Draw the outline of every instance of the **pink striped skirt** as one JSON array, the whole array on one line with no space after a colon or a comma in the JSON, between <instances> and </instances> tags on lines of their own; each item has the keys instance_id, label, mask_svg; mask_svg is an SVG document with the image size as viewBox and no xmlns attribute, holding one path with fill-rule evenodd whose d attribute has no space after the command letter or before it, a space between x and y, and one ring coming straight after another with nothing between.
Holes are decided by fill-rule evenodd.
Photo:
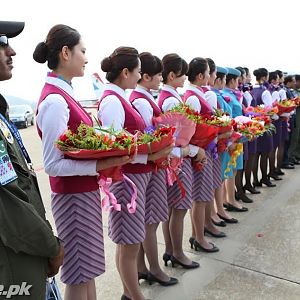
<instances>
[{"instance_id":1,"label":"pink striped skirt","mask_svg":"<svg viewBox=\"0 0 300 300\"><path fill-rule=\"evenodd\" d=\"M212 170L213 176L213 189L215 189L219 188L222 184L222 173L221 160L219 156L217 159L212 159L213 166Z\"/></svg>"},{"instance_id":2,"label":"pink striped skirt","mask_svg":"<svg viewBox=\"0 0 300 300\"><path fill-rule=\"evenodd\" d=\"M168 204L167 197L166 170L158 170L158 172L153 172L149 183L147 189L146 193L145 214L145 224L157 224L161 222L164 222L168 220Z\"/></svg>"},{"instance_id":3,"label":"pink striped skirt","mask_svg":"<svg viewBox=\"0 0 300 300\"><path fill-rule=\"evenodd\" d=\"M115 196L118 202L121 206L121 211L112 210L109 215L109 237L117 244L135 244L143 242L145 238L145 207L146 191L152 175L150 171L149 173L133 174L127 174L125 175L134 182L137 188L136 211L132 214L129 213L127 209L127 205L130 201L133 193L131 186L125 181L121 181L114 183L111 187L111 191Z\"/></svg>"},{"instance_id":4,"label":"pink striped skirt","mask_svg":"<svg viewBox=\"0 0 300 300\"><path fill-rule=\"evenodd\" d=\"M192 194L193 174L193 170L191 164L191 159L189 158L184 158L181 167L182 172L180 172L178 176L185 190L185 196L183 199L182 194L180 188L177 181L175 182L174 182L173 186L168 186L167 190L168 196L168 206L173 208L180 209L190 209L192 206Z\"/></svg>"},{"instance_id":5,"label":"pink striped skirt","mask_svg":"<svg viewBox=\"0 0 300 300\"><path fill-rule=\"evenodd\" d=\"M61 194L51 193L52 203L52 210L59 238L63 241L65 254L63 264L61 270L61 279L63 283L72 285L84 283L100 275L105 272L105 262L103 236L102 219L102 211L99 190L90 192L71 194Z\"/></svg>"}]
</instances>

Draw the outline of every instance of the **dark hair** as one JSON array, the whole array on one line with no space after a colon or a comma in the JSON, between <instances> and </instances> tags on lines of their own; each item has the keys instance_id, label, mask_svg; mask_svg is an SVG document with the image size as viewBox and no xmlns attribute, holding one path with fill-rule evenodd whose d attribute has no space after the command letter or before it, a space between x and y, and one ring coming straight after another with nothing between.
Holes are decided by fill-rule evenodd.
<instances>
[{"instance_id":1,"label":"dark hair","mask_svg":"<svg viewBox=\"0 0 300 300\"><path fill-rule=\"evenodd\" d=\"M276 71L280 79L283 77L283 72L280 70L276 70L275 73Z\"/></svg>"},{"instance_id":2,"label":"dark hair","mask_svg":"<svg viewBox=\"0 0 300 300\"><path fill-rule=\"evenodd\" d=\"M187 62L178 55L176 53L172 53L164 56L162 60L163 70L162 75L163 79L163 83L167 83L167 78L170 72L175 72L176 76L180 77L186 74L188 70L188 66Z\"/></svg>"},{"instance_id":3,"label":"dark hair","mask_svg":"<svg viewBox=\"0 0 300 300\"><path fill-rule=\"evenodd\" d=\"M300 81L300 75L298 74L295 75L295 80L298 81Z\"/></svg>"},{"instance_id":4,"label":"dark hair","mask_svg":"<svg viewBox=\"0 0 300 300\"><path fill-rule=\"evenodd\" d=\"M249 70L249 68L245 67L244 67L243 68L245 71L247 77L250 73Z\"/></svg>"},{"instance_id":5,"label":"dark hair","mask_svg":"<svg viewBox=\"0 0 300 300\"><path fill-rule=\"evenodd\" d=\"M138 51L134 48L130 47L118 47L110 56L103 59L101 63L101 69L108 74L106 74L106 79L110 82L114 82L118 77L122 71L122 70L126 68L131 72L138 66L139 62L139 55Z\"/></svg>"},{"instance_id":6,"label":"dark hair","mask_svg":"<svg viewBox=\"0 0 300 300\"><path fill-rule=\"evenodd\" d=\"M148 74L150 77L160 73L162 72L162 63L160 59L156 56L155 56L148 52L144 52L140 54L139 57L141 61L141 76L145 75L143 74Z\"/></svg>"},{"instance_id":7,"label":"dark hair","mask_svg":"<svg viewBox=\"0 0 300 300\"><path fill-rule=\"evenodd\" d=\"M296 77L293 75L289 75L285 77L284 80L284 85L287 85L287 83L292 82L294 81L292 80Z\"/></svg>"},{"instance_id":8,"label":"dark hair","mask_svg":"<svg viewBox=\"0 0 300 300\"><path fill-rule=\"evenodd\" d=\"M216 75L216 80L219 79L223 80L226 75L227 74L217 72Z\"/></svg>"},{"instance_id":9,"label":"dark hair","mask_svg":"<svg viewBox=\"0 0 300 300\"><path fill-rule=\"evenodd\" d=\"M278 76L278 73L275 71L271 72L269 74L269 80L268 80L270 84L272 81L272 80L276 80Z\"/></svg>"},{"instance_id":10,"label":"dark hair","mask_svg":"<svg viewBox=\"0 0 300 300\"><path fill-rule=\"evenodd\" d=\"M187 75L188 76L188 80L191 82L195 81L196 77L200 74L204 74L205 72L208 68L208 63L206 59L205 58L197 57L193 59L192 59L190 63L189 63Z\"/></svg>"},{"instance_id":11,"label":"dark hair","mask_svg":"<svg viewBox=\"0 0 300 300\"><path fill-rule=\"evenodd\" d=\"M226 77L226 85L228 85L228 84L232 79L236 80L239 76L231 74L227 74Z\"/></svg>"},{"instance_id":12,"label":"dark hair","mask_svg":"<svg viewBox=\"0 0 300 300\"><path fill-rule=\"evenodd\" d=\"M44 42L40 42L36 47L33 53L33 58L36 62L41 63L49 62L47 64L50 70L56 69L59 63L59 54L62 48L66 46L71 50L80 42L81 37L78 31L66 25L58 24L51 28Z\"/></svg>"},{"instance_id":13,"label":"dark hair","mask_svg":"<svg viewBox=\"0 0 300 300\"><path fill-rule=\"evenodd\" d=\"M216 65L214 61L210 58L206 58L207 62L209 66L210 70L209 74L213 74L211 73L215 72L216 68Z\"/></svg>"},{"instance_id":14,"label":"dark hair","mask_svg":"<svg viewBox=\"0 0 300 300\"><path fill-rule=\"evenodd\" d=\"M246 72L244 68L239 66L240 67L237 67L235 68L241 72L241 76L244 75L246 75Z\"/></svg>"},{"instance_id":15,"label":"dark hair","mask_svg":"<svg viewBox=\"0 0 300 300\"><path fill-rule=\"evenodd\" d=\"M261 68L257 69L253 71L253 75L255 76L257 81L258 81L263 77L269 76L268 75L268 70L264 68Z\"/></svg>"}]
</instances>

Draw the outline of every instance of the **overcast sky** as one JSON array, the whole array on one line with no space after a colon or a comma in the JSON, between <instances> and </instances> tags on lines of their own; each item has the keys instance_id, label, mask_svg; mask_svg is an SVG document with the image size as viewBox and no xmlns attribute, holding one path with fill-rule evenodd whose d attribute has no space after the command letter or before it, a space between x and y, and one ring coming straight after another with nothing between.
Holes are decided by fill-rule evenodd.
<instances>
[{"instance_id":1,"label":"overcast sky","mask_svg":"<svg viewBox=\"0 0 300 300\"><path fill-rule=\"evenodd\" d=\"M86 70L87 77L96 71L102 76L100 65L101 59L108 55L117 47L122 45L136 47L139 52L148 51L160 57L168 53L175 52L184 58L189 62L194 56L211 57L217 65L234 67L239 66L248 66L252 72L256 67L265 67L270 71L277 69L296 73L300 73L299 46L299 20L300 10L296 0L274 1L252 0L247 1L229 0L213 0L209 1L191 0L123 0L81 1L54 0L48 1L19 0L9 1L1 0L1 20L14 20L26 22L25 28L22 34L9 42L17 53L14 62L13 78L5 82L0 82L0 92L33 100L37 100L41 90L47 70L46 65L41 65L33 61L32 54L37 43L44 40L50 28L54 25L60 23L66 24L75 28L80 32L87 49L88 64ZM81 98L89 98L92 94L88 79L76 81L77 94Z\"/></svg>"}]
</instances>

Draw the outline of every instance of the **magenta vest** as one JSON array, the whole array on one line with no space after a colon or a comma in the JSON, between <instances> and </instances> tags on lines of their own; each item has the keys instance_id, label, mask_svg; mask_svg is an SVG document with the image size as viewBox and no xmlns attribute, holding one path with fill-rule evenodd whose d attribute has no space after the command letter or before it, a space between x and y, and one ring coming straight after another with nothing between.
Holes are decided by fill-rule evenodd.
<instances>
[{"instance_id":1,"label":"magenta vest","mask_svg":"<svg viewBox=\"0 0 300 300\"><path fill-rule=\"evenodd\" d=\"M59 176L55 177L49 176L51 190L56 193L65 194L81 193L93 191L97 190L99 187L97 181L97 176ZM38 114L38 107L47 96L51 94L58 94L62 96L66 102L68 106L70 113L70 117L68 123L68 128L72 130L72 131L76 131L81 122L91 126L93 125L92 119L79 103L74 99L67 93L61 89L53 85L46 83L43 89L38 103L37 112ZM42 138L42 134L41 130L37 127L38 133L41 139Z\"/></svg>"},{"instance_id":2,"label":"magenta vest","mask_svg":"<svg viewBox=\"0 0 300 300\"><path fill-rule=\"evenodd\" d=\"M153 115L154 117L158 117L161 113L161 111L157 105L149 98L144 94L140 92L134 90L131 94L129 99L133 106L135 105L133 103L136 99L141 98L142 98L148 101L148 102L151 106L153 110Z\"/></svg>"},{"instance_id":3,"label":"magenta vest","mask_svg":"<svg viewBox=\"0 0 300 300\"><path fill-rule=\"evenodd\" d=\"M162 112L162 107L165 100L171 97L175 97L174 96L171 92L165 90L161 90L161 91L158 98L158 105Z\"/></svg>"},{"instance_id":4,"label":"magenta vest","mask_svg":"<svg viewBox=\"0 0 300 300\"><path fill-rule=\"evenodd\" d=\"M140 115L129 102L117 93L111 90L105 90L99 102L99 106L104 98L108 96L113 95L117 97L120 101L122 105L125 112L125 117L124 128L132 134L135 134L137 130L143 132L146 127L143 119ZM155 165L150 162L146 165L142 164L128 164L123 166L122 169L125 173L144 173L151 172L155 169ZM101 124L101 120L100 121Z\"/></svg>"},{"instance_id":5,"label":"magenta vest","mask_svg":"<svg viewBox=\"0 0 300 300\"><path fill-rule=\"evenodd\" d=\"M184 102L186 102L188 98L192 96L196 96L198 99L200 103L201 107L201 113L206 114L211 114L212 112L211 108L208 103L207 103L205 99L204 99L199 95L195 92L191 90L186 90L185 94L184 95Z\"/></svg>"}]
</instances>

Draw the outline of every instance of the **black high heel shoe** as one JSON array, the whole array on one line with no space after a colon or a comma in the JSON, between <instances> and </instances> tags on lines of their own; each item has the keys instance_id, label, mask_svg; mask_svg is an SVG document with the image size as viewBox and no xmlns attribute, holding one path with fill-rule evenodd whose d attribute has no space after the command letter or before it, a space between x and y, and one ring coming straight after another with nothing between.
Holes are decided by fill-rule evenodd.
<instances>
[{"instance_id":1,"label":"black high heel shoe","mask_svg":"<svg viewBox=\"0 0 300 300\"><path fill-rule=\"evenodd\" d=\"M261 192L255 189L255 187L247 185L245 185L243 186L245 192L246 190L250 192L252 194L260 194Z\"/></svg>"},{"instance_id":2,"label":"black high heel shoe","mask_svg":"<svg viewBox=\"0 0 300 300\"><path fill-rule=\"evenodd\" d=\"M149 285L151 285L156 282L163 286L169 286L174 285L178 283L178 279L171 277L170 278L168 281L163 281L154 276L153 274L149 272L148 277Z\"/></svg>"},{"instance_id":3,"label":"black high heel shoe","mask_svg":"<svg viewBox=\"0 0 300 300\"><path fill-rule=\"evenodd\" d=\"M262 183L258 181L253 181L253 184L254 188L257 187L262 187Z\"/></svg>"},{"instance_id":4,"label":"black high heel shoe","mask_svg":"<svg viewBox=\"0 0 300 300\"><path fill-rule=\"evenodd\" d=\"M220 215L221 214L218 214L219 218L220 218L226 222L226 223L233 224L238 223L238 220L234 218L232 218L230 219Z\"/></svg>"},{"instance_id":5,"label":"black high heel shoe","mask_svg":"<svg viewBox=\"0 0 300 300\"><path fill-rule=\"evenodd\" d=\"M212 243L208 243L210 244L214 247L209 249L208 249L201 246L199 242L195 240L194 243L195 250L198 251L198 249L204 252L211 253L220 251L219 250L219 248Z\"/></svg>"},{"instance_id":6,"label":"black high heel shoe","mask_svg":"<svg viewBox=\"0 0 300 300\"><path fill-rule=\"evenodd\" d=\"M276 184L274 184L268 179L262 179L261 178L260 183L262 186L263 184L267 186L268 187L276 187Z\"/></svg>"},{"instance_id":7,"label":"black high heel shoe","mask_svg":"<svg viewBox=\"0 0 300 300\"><path fill-rule=\"evenodd\" d=\"M276 174L268 174L268 179L272 178L273 179L276 181L282 180L283 179Z\"/></svg>"},{"instance_id":8,"label":"black high heel shoe","mask_svg":"<svg viewBox=\"0 0 300 300\"><path fill-rule=\"evenodd\" d=\"M236 191L235 195L235 199L238 200L240 200L245 203L253 203L253 200L246 196L246 194L242 193L237 193ZM228 210L228 207L227 208Z\"/></svg>"},{"instance_id":9,"label":"black high heel shoe","mask_svg":"<svg viewBox=\"0 0 300 300\"><path fill-rule=\"evenodd\" d=\"M144 273L140 272L138 272L138 280L144 279L142 280L148 280L149 272Z\"/></svg>"},{"instance_id":10,"label":"black high heel shoe","mask_svg":"<svg viewBox=\"0 0 300 300\"><path fill-rule=\"evenodd\" d=\"M217 226L222 227L226 227L226 225L225 221L221 220L222 221L217 222L212 219L211 218L212 223Z\"/></svg>"},{"instance_id":11,"label":"black high heel shoe","mask_svg":"<svg viewBox=\"0 0 300 300\"><path fill-rule=\"evenodd\" d=\"M172 267L175 267L176 263L177 264L181 266L185 269L194 269L200 267L200 264L196 262L192 261L192 263L188 265L184 264L178 260L173 256L171 256L171 259Z\"/></svg>"},{"instance_id":12,"label":"black high heel shoe","mask_svg":"<svg viewBox=\"0 0 300 300\"><path fill-rule=\"evenodd\" d=\"M164 253L163 256L163 258L165 266L168 266L168 261L171 261L171 255L166 253Z\"/></svg>"},{"instance_id":13,"label":"black high heel shoe","mask_svg":"<svg viewBox=\"0 0 300 300\"><path fill-rule=\"evenodd\" d=\"M283 176L281 175L285 175L285 173L280 169L276 169L275 171L276 175Z\"/></svg>"},{"instance_id":14,"label":"black high heel shoe","mask_svg":"<svg viewBox=\"0 0 300 300\"><path fill-rule=\"evenodd\" d=\"M123 294L121 297L121 300L130 300L132 299Z\"/></svg>"},{"instance_id":15,"label":"black high heel shoe","mask_svg":"<svg viewBox=\"0 0 300 300\"><path fill-rule=\"evenodd\" d=\"M227 236L225 233L220 231L219 233L216 233L218 234L212 232L206 228L204 228L204 234L207 235L207 234L213 237L218 238L223 238Z\"/></svg>"},{"instance_id":16,"label":"black high heel shoe","mask_svg":"<svg viewBox=\"0 0 300 300\"><path fill-rule=\"evenodd\" d=\"M191 237L190 237L189 241L191 248L192 250L193 248L195 238Z\"/></svg>"}]
</instances>

